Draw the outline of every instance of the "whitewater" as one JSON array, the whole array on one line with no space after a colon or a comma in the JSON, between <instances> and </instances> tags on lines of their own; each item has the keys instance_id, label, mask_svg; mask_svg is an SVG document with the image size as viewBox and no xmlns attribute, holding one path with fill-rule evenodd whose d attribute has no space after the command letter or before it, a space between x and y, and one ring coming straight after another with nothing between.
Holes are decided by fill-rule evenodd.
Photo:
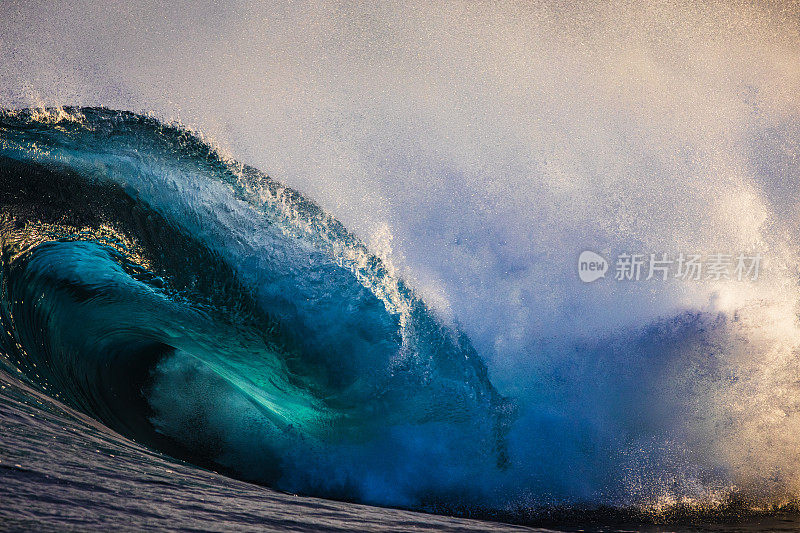
<instances>
[{"instance_id":1,"label":"whitewater","mask_svg":"<svg viewBox=\"0 0 800 533\"><path fill-rule=\"evenodd\" d=\"M0 11L0 321L0 476L0 516L10 529L74 519L70 528L92 527L91 496L125 481L128 495L168 506L152 517L162 527L197 527L192 508L231 528L271 524L295 505L304 506L292 528L505 528L440 516L453 515L538 525L751 520L794 520L800 495L800 369L799 271L800 37L797 5L613 3L388 4L373 8L324 3L194 5L191 20L181 5L88 5L75 1L54 8L8 1ZM615 259L626 254L759 256L758 278L614 279ZM605 278L581 282L577 259L587 249L610 262ZM125 502L108 495L109 523L123 521ZM224 516L229 502L242 502L242 516ZM29 502L50 499L56 515ZM88 498L70 508L69 493ZM150 501L152 483L167 487Z\"/></svg>"}]
</instances>

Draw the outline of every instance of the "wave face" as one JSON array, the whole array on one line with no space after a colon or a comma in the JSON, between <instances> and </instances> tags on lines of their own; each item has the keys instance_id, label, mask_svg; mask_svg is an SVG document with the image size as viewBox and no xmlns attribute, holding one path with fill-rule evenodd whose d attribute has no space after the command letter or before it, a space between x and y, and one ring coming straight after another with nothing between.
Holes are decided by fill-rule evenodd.
<instances>
[{"instance_id":1,"label":"wave face","mask_svg":"<svg viewBox=\"0 0 800 533\"><path fill-rule=\"evenodd\" d=\"M800 495L797 430L800 426L800 337L789 271L776 260L764 270L777 282L716 287L714 305L668 312L656 320L591 336L564 330L529 343L525 356L493 367L494 385L484 362L458 327L439 317L392 269L317 205L255 169L225 158L190 131L133 113L89 108L9 111L0 114L0 202L2 250L0 366L37 391L82 412L131 439L189 462L291 492L378 504L450 512L480 509L519 518L537 508L610 506L660 514L678 508L693 512L772 509L794 503Z\"/></svg>"},{"instance_id":2,"label":"wave face","mask_svg":"<svg viewBox=\"0 0 800 533\"><path fill-rule=\"evenodd\" d=\"M220 158L214 150L187 132L142 116L99 109L63 110L61 116L24 111L0 115L0 197L2 217L2 365L39 390L99 420L120 433L183 458L288 491L378 503L416 506L426 502L451 501L475 468L506 469L505 426L511 419L511 406L489 383L485 367L463 334L439 322L420 299L338 223L305 198L255 170Z\"/></svg>"}]
</instances>

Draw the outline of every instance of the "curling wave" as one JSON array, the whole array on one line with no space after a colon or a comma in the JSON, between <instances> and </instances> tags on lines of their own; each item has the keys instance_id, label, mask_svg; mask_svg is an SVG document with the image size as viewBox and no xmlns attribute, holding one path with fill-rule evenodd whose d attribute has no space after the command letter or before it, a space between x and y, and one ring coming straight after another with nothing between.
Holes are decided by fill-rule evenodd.
<instances>
[{"instance_id":1,"label":"curling wave","mask_svg":"<svg viewBox=\"0 0 800 533\"><path fill-rule=\"evenodd\" d=\"M512 409L489 383L486 369L464 335L438 321L421 300L344 228L303 197L253 169L225 160L191 133L146 117L95 108L39 114L28 111L4 113L0 118L0 195L2 218L2 364L43 391L135 439L187 459L286 490L357 500L408 505L443 497L458 488L456 479L419 477L419 460L440 462L437 468L455 468L467 449L474 461L505 468L504 434Z\"/></svg>"},{"instance_id":2,"label":"curling wave","mask_svg":"<svg viewBox=\"0 0 800 533\"><path fill-rule=\"evenodd\" d=\"M659 513L678 508L692 512L771 509L793 505L800 493L796 430L800 426L799 331L792 301L730 297L731 305L677 311L654 322L593 337L565 334L531 343L529 355L503 369L500 392L489 380L489 371L463 332L443 320L385 263L314 203L256 170L223 157L196 134L149 117L101 108L6 111L0 114L0 367L47 395L89 415L131 439L191 462L288 491L379 504L454 512L483 509L517 519L540 507L609 506Z\"/></svg>"}]
</instances>

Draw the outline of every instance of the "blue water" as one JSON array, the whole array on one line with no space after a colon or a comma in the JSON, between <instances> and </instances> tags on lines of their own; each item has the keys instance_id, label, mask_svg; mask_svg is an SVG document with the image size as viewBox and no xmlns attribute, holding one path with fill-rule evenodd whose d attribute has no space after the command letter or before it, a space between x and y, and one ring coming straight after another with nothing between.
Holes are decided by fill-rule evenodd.
<instances>
[{"instance_id":1,"label":"blue water","mask_svg":"<svg viewBox=\"0 0 800 533\"><path fill-rule=\"evenodd\" d=\"M716 353L741 350L744 327L738 316L691 310L603 337L542 340L528 366L494 384L483 359L457 324L441 318L409 285L344 227L307 198L253 168L229 160L187 130L132 113L90 108L53 111L8 111L0 114L0 241L2 245L0 363L3 436L0 456L9 523L23 529L39 521L69 519L79 529L95 519L88 500L75 502L76 516L59 494L127 491L116 479L127 478L138 504L114 511L112 523L150 503L135 487L164 484L153 523L179 512L186 528L201 515L176 510L188 502L163 503L170 491L200 500L192 505L230 524L259 524L257 507L295 505L287 495L231 480L243 480L288 493L373 505L540 524L545 516L655 520L740 516L793 508L792 470L774 468L766 484L742 471L735 458L721 458L684 422L694 416L703 425L713 416L681 401L716 391L699 387L710 382L733 387L741 380ZM301 527L321 530L333 512L344 530L352 516L404 530L420 519L420 527L490 527L304 499L297 505L324 508ZM23 501L47 496L53 506L29 507ZM250 515L230 516L231 497ZM689 374L670 374L677 361ZM579 352L581 363L559 356Z\"/></svg>"}]
</instances>

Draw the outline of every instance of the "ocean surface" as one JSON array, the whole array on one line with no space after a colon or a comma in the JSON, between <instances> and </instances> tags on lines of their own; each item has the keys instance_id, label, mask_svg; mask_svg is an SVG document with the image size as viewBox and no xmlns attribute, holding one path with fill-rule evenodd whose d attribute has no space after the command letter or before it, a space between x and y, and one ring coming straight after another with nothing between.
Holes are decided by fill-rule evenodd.
<instances>
[{"instance_id":1,"label":"ocean surface","mask_svg":"<svg viewBox=\"0 0 800 533\"><path fill-rule=\"evenodd\" d=\"M100 423L29 387L17 378L2 371L0 375L0 497L0 529L4 531L294 531L302 532L395 531L445 532L580 531L720 532L795 531L800 527L800 516L784 515L706 523L678 523L656 525L646 522L602 520L582 523L579 515L570 516L567 524L559 526L554 519L540 516L535 519L550 523L548 528L528 527L374 507L295 495L240 481L173 459L116 433Z\"/></svg>"},{"instance_id":2,"label":"ocean surface","mask_svg":"<svg viewBox=\"0 0 800 533\"><path fill-rule=\"evenodd\" d=\"M4 372L0 377L0 427L2 434L0 445L0 529L7 531L173 531L505 531L522 531L528 529L297 496L246 483L172 459L116 433L96 421L33 390Z\"/></svg>"}]
</instances>

